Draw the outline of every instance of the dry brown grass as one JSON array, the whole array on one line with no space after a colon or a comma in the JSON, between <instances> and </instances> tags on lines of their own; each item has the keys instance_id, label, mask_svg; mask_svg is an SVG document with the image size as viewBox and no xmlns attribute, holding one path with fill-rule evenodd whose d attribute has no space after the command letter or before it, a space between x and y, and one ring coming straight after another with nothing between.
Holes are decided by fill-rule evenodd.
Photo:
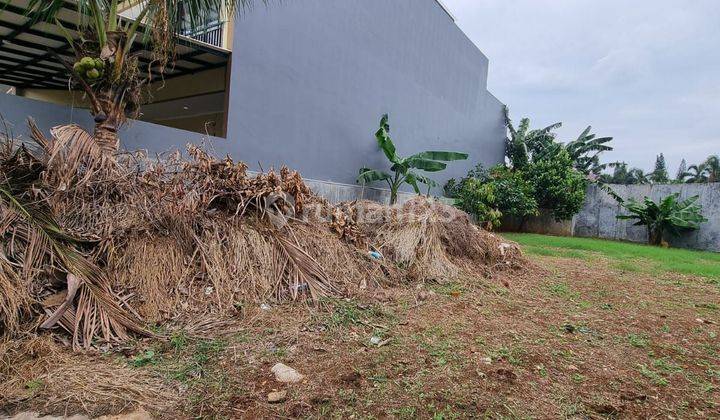
<instances>
[{"instance_id":1,"label":"dry brown grass","mask_svg":"<svg viewBox=\"0 0 720 420\"><path fill-rule=\"evenodd\" d=\"M15 411L15 407L25 407L28 401L35 401L34 410L61 415L83 413L92 417L118 413L142 407L162 412L178 405L178 395L157 376L145 371L131 368L124 363L96 355L73 353L47 336L37 337L28 337L22 340L5 340L0 343L0 407L8 411Z\"/></svg>"}]
</instances>

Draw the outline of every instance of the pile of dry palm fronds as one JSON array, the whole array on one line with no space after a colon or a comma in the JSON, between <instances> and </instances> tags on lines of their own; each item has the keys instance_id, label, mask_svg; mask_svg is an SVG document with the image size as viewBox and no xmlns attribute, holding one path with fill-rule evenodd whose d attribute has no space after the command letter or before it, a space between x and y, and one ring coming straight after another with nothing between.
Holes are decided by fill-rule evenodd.
<instances>
[{"instance_id":1,"label":"pile of dry palm fronds","mask_svg":"<svg viewBox=\"0 0 720 420\"><path fill-rule=\"evenodd\" d=\"M144 334L147 323L207 314L231 315L248 302L293 300L307 302L347 295L384 284L396 284L403 278L441 281L458 275L484 273L519 264L518 249L473 226L462 211L422 198L395 209L364 201L332 206L312 194L298 173L285 169L249 176L246 166L229 158L215 159L198 147L188 146L187 152L152 161L140 154L107 155L82 128L74 125L55 127L48 138L30 122L35 148L4 139L0 154L0 334L15 334L39 327L58 327L70 332L74 349L123 342L131 333ZM320 209L313 217L306 217L308 204ZM370 256L368 251L380 251L385 257Z\"/></svg>"},{"instance_id":2,"label":"pile of dry palm fronds","mask_svg":"<svg viewBox=\"0 0 720 420\"><path fill-rule=\"evenodd\" d=\"M405 269L410 277L418 280L442 282L454 279L459 276L472 277L479 275L489 276L494 272L512 268L520 268L525 264L518 246L480 228L472 223L468 215L456 208L431 199L419 197L395 208L388 208L375 202L363 201L343 204L346 214L350 214L356 219L348 225L357 226L361 235L369 240L378 251Z\"/></svg>"}]
</instances>

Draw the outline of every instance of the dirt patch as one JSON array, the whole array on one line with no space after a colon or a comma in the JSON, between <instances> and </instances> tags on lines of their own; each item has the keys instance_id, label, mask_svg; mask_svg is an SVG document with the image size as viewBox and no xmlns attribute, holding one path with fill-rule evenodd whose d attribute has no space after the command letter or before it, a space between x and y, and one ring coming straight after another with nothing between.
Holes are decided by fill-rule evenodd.
<instances>
[{"instance_id":1,"label":"dirt patch","mask_svg":"<svg viewBox=\"0 0 720 420\"><path fill-rule=\"evenodd\" d=\"M718 340L720 317L720 289L699 279L674 275L646 276L609 269L605 263L539 256L535 262L545 268L543 275L506 273L509 289L495 279L460 280L415 287L392 287L346 299L325 300L321 311L298 305L274 306L268 310L247 307L245 320L228 322L210 330L203 341L176 335L168 342L151 340L127 355L123 371L165 380L165 389L174 393L175 408L164 411L146 407L157 417L215 416L236 418L275 417L426 417L459 418L490 416L556 418L560 417L621 418L710 418L720 416L720 344ZM270 370L278 361L292 367L305 376L300 384L279 384ZM14 403L12 409L42 409L49 394ZM268 403L267 396L272 391L288 391L283 403ZM156 361L137 363L152 348ZM108 402L102 413L118 407Z\"/></svg>"}]
</instances>

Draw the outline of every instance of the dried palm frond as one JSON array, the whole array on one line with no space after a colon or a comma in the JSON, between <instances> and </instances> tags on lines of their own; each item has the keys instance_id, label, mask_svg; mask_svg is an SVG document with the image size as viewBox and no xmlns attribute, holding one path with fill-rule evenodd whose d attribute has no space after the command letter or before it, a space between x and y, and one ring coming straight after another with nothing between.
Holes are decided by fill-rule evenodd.
<instances>
[{"instance_id":1,"label":"dried palm frond","mask_svg":"<svg viewBox=\"0 0 720 420\"><path fill-rule=\"evenodd\" d=\"M276 234L275 238L283 253L288 259L284 267L284 273L285 287L276 289L279 294L277 298L282 299L281 293L285 291L289 293L293 300L297 300L307 290L313 301L317 302L322 298L336 296L338 291L323 268L319 265L317 261L296 244L285 238Z\"/></svg>"},{"instance_id":2,"label":"dried palm frond","mask_svg":"<svg viewBox=\"0 0 720 420\"><path fill-rule=\"evenodd\" d=\"M127 330L140 333L145 331L139 320L135 319L119 306L107 280L96 265L85 258L78 250L79 241L64 232L55 219L47 199L41 191L40 176L45 166L24 147L20 147L9 156L4 156L0 161L0 237L4 239L5 247L3 258L8 266L18 267L18 275L25 288L27 294L31 296L42 289L46 283L58 283L57 272L63 272L77 276L80 280L81 288L74 317L73 336L73 346L89 347L93 338L99 336L108 341L127 339ZM16 315L9 315L16 310L3 314L0 318L11 320L11 325L17 328ZM9 287L15 282L7 278L2 282ZM30 308L26 307L19 312L30 312ZM17 294L16 287L7 292Z\"/></svg>"},{"instance_id":3,"label":"dried palm frond","mask_svg":"<svg viewBox=\"0 0 720 420\"><path fill-rule=\"evenodd\" d=\"M106 179L117 174L118 169L116 161L81 127L75 124L56 126L51 129L51 138L47 138L37 126L33 120L29 118L28 123L32 138L43 150L44 180L51 188L61 191L65 191L76 185L86 184L90 179L98 178L97 171L106 171L100 176Z\"/></svg>"}]
</instances>

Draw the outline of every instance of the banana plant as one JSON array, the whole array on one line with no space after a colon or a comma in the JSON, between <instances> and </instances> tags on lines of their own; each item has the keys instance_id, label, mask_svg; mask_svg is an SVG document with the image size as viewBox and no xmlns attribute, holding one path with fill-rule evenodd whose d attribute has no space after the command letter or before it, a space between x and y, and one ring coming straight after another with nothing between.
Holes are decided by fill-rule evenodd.
<instances>
[{"instance_id":1,"label":"banana plant","mask_svg":"<svg viewBox=\"0 0 720 420\"><path fill-rule=\"evenodd\" d=\"M404 184L410 184L417 194L421 194L419 184L426 185L428 195L430 190L438 185L435 181L415 171L419 170L427 172L438 172L446 169L448 161L464 160L469 157L466 153L443 151L426 151L404 158L400 157L396 152L396 148L390 136L389 116L385 113L381 119L379 128L375 135L378 145L390 162L392 174L384 171L362 167L357 178L357 183L366 184L385 180L391 190L390 205L396 204L399 188Z\"/></svg>"},{"instance_id":2,"label":"banana plant","mask_svg":"<svg viewBox=\"0 0 720 420\"><path fill-rule=\"evenodd\" d=\"M506 139L506 156L509 162L510 167L514 170L521 170L528 166L533 160L544 156L556 154L561 148L561 145L555 141L556 137L555 131L561 127L562 123L555 123L541 129L530 130L530 120L527 118L522 118L517 128L514 126L509 114L509 108L504 107L504 114L505 122L509 135Z\"/></svg>"},{"instance_id":3,"label":"banana plant","mask_svg":"<svg viewBox=\"0 0 720 420\"><path fill-rule=\"evenodd\" d=\"M708 220L702 216L702 208L697 202L700 196L695 196L682 201L679 200L679 192L668 196L657 203L648 197L641 203L631 199L622 205L630 214L616 216L621 220L636 220L635 226L647 226L648 232L648 242L652 245L660 245L665 231L677 236L684 230L698 229L700 224Z\"/></svg>"},{"instance_id":4,"label":"banana plant","mask_svg":"<svg viewBox=\"0 0 720 420\"><path fill-rule=\"evenodd\" d=\"M608 164L600 164L599 157L601 153L614 150L612 146L607 145L614 139L611 137L599 137L591 133L592 127L588 126L578 137L576 140L567 143L565 147L573 160L575 168L586 175L592 174L598 177L602 171L607 168Z\"/></svg>"}]
</instances>

